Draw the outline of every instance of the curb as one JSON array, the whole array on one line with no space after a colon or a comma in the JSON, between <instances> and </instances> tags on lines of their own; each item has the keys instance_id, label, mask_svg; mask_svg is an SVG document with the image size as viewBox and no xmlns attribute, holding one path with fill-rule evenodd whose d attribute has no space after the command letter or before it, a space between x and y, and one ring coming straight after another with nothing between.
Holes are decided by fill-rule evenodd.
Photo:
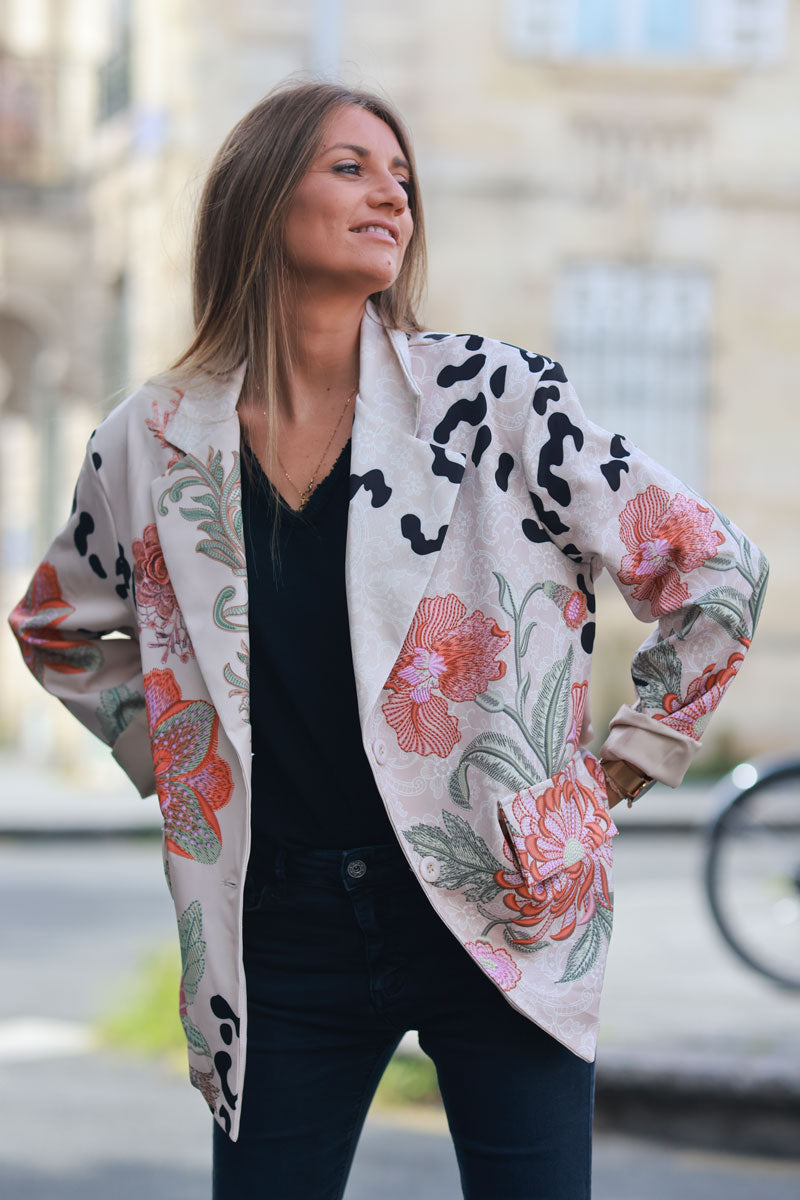
<instances>
[{"instance_id":1,"label":"curb","mask_svg":"<svg viewBox=\"0 0 800 1200\"><path fill-rule=\"evenodd\" d=\"M647 1051L605 1051L600 1047L596 1078L595 1119L598 1130L626 1133L701 1148L800 1160L800 1061L795 1057L727 1057L700 1052L680 1051L669 1055Z\"/></svg>"}]
</instances>

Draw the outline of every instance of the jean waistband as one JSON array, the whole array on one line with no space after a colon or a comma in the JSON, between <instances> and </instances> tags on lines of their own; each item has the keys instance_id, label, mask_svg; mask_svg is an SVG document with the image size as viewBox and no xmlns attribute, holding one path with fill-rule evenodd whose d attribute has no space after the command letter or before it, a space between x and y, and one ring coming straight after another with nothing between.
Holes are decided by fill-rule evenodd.
<instances>
[{"instance_id":1,"label":"jean waistband","mask_svg":"<svg viewBox=\"0 0 800 1200\"><path fill-rule=\"evenodd\" d=\"M338 888L342 886L349 890L358 887L400 883L415 877L400 847L396 842L358 846L347 849L312 848L288 842L280 842L259 838L254 840L247 874L257 880L290 879Z\"/></svg>"}]
</instances>

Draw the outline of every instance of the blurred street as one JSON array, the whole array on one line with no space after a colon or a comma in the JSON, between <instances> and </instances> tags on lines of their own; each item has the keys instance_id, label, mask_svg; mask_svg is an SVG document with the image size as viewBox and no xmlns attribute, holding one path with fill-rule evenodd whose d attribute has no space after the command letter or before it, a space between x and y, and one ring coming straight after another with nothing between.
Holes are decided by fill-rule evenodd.
<instances>
[{"instance_id":1,"label":"blurred street","mask_svg":"<svg viewBox=\"0 0 800 1200\"><path fill-rule=\"evenodd\" d=\"M92 1051L86 1036L87 1023L107 1006L147 950L172 939L174 918L162 876L158 844L152 840L11 838L0 839L0 906L6 918L0 931L0 1079L6 1100L0 1147L0 1193L9 1200L126 1200L146 1194L150 1200L202 1200L209 1193L209 1117L184 1077L156 1065ZM719 942L704 909L698 881L699 839L694 835L630 829L616 839L617 916L604 999L604 1028L597 1073L627 1060L633 1071L654 1060L727 1062L732 1080L754 1060L779 1062L796 1076L800 1057L797 999L777 992L738 965ZM623 1137L601 1125L595 1144L594 1200L708 1200L790 1200L800 1189L800 1162L734 1155L722 1128L717 1150L700 1150ZM358 1152L346 1200L405 1199L412 1188L420 1200L456 1200L460 1193L454 1157L442 1118L416 1112L402 1121L372 1114Z\"/></svg>"}]
</instances>

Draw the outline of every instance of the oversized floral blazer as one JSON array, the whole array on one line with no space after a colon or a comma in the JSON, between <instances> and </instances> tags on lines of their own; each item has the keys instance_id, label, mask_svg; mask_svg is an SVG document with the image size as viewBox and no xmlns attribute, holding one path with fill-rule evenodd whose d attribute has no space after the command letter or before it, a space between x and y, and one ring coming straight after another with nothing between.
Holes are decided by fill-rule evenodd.
<instances>
[{"instance_id":1,"label":"oversized floral blazer","mask_svg":"<svg viewBox=\"0 0 800 1200\"><path fill-rule=\"evenodd\" d=\"M482 337L385 331L369 306L362 326L360 387L353 428L346 584L363 743L397 838L435 912L511 1003L585 1060L594 1058L600 990L612 921L612 838L616 834L598 761L585 749L597 576L606 567L636 617L656 624L632 662L636 701L614 717L604 749L673 786L680 782L711 714L742 663L758 617L768 570L762 554L731 521L625 440L589 422L558 362ZM250 842L250 727L248 721L248 599L240 488L240 429L236 408L243 366L226 380L150 381L121 404L92 435L69 518L11 617L25 660L37 679L105 742L144 796L156 791L163 818L163 862L176 909L182 959L180 1012L188 1043L191 1078L231 1137L236 1137L243 1089L247 1008L241 944L242 893Z\"/></svg>"}]
</instances>

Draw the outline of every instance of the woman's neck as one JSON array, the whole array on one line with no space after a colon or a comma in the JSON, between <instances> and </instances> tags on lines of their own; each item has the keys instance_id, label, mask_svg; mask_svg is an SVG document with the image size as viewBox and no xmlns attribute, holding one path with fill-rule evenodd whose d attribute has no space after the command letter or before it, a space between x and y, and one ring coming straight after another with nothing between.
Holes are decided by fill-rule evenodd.
<instances>
[{"instance_id":1,"label":"woman's neck","mask_svg":"<svg viewBox=\"0 0 800 1200\"><path fill-rule=\"evenodd\" d=\"M360 327L365 305L342 302L336 305L297 304L290 325L291 370L280 395L280 404L285 419L290 422L301 421L331 403L344 399L358 383Z\"/></svg>"}]
</instances>

